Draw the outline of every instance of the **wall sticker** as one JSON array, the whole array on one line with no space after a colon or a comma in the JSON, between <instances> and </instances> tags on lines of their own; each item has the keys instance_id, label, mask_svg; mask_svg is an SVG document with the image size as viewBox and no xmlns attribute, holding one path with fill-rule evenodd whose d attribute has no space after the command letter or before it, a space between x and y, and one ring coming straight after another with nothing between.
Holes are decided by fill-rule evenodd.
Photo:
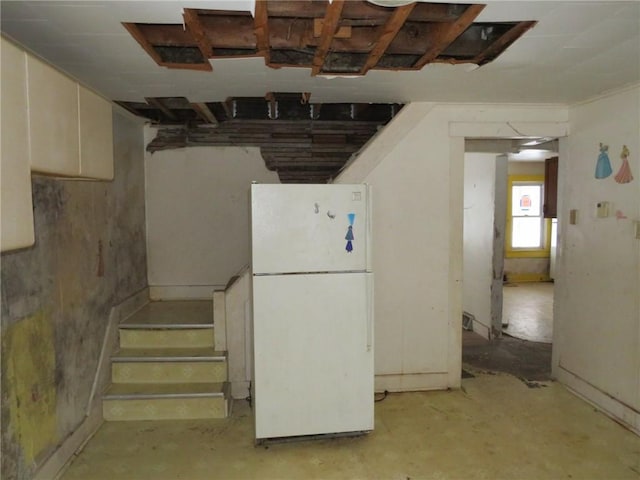
<instances>
[{"instance_id":1,"label":"wall sticker","mask_svg":"<svg viewBox=\"0 0 640 480\"><path fill-rule=\"evenodd\" d=\"M595 179L602 179L606 178L611 175L612 171L610 161L608 155L608 146L601 143L599 145L600 152L598 156L595 173Z\"/></svg>"},{"instance_id":2,"label":"wall sticker","mask_svg":"<svg viewBox=\"0 0 640 480\"><path fill-rule=\"evenodd\" d=\"M624 145L621 152L620 156L622 160L622 165L617 173L614 178L617 183L621 184L630 183L634 177L633 177L628 159L630 152L627 146Z\"/></svg>"},{"instance_id":3,"label":"wall sticker","mask_svg":"<svg viewBox=\"0 0 640 480\"><path fill-rule=\"evenodd\" d=\"M347 232L345 238L347 241L346 248L345 248L348 253L351 253L353 249L353 245L352 242L354 239L353 230L353 226L355 219L355 214L353 213L349 213L348 216L349 224Z\"/></svg>"}]
</instances>

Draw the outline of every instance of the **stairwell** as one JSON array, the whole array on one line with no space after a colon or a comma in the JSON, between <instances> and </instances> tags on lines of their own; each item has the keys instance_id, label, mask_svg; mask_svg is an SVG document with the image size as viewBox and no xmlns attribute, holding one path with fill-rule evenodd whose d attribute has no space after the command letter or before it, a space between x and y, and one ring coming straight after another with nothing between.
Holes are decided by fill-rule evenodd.
<instances>
[{"instance_id":1,"label":"stairwell","mask_svg":"<svg viewBox=\"0 0 640 480\"><path fill-rule=\"evenodd\" d=\"M227 378L227 353L214 350L214 331L211 301L166 301L150 303L119 325L119 350L111 357L111 377L112 383L103 396L103 418L108 421L225 418L230 414L231 400Z\"/></svg>"}]
</instances>

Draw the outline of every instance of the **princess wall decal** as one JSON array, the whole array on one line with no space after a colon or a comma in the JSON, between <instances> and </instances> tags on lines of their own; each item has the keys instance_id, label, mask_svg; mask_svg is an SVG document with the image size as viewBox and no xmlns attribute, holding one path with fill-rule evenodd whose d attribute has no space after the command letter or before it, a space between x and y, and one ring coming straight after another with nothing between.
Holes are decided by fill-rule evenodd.
<instances>
[{"instance_id":1,"label":"princess wall decal","mask_svg":"<svg viewBox=\"0 0 640 480\"><path fill-rule=\"evenodd\" d=\"M350 212L347 216L348 218L349 224L345 239L347 242L345 249L350 254L353 250L353 243L354 237L353 230L353 226L355 219L355 214Z\"/></svg>"},{"instance_id":2,"label":"princess wall decal","mask_svg":"<svg viewBox=\"0 0 640 480\"><path fill-rule=\"evenodd\" d=\"M622 164L619 170L614 177L615 181L620 184L630 183L634 178L631 171L630 165L628 159L630 152L627 146L623 145L622 151L620 157L622 160Z\"/></svg>"},{"instance_id":3,"label":"princess wall decal","mask_svg":"<svg viewBox=\"0 0 640 480\"><path fill-rule=\"evenodd\" d=\"M595 179L602 179L606 178L611 175L612 171L610 161L608 155L608 145L603 145L605 144L601 143L599 145L600 152L598 156L595 173Z\"/></svg>"}]
</instances>

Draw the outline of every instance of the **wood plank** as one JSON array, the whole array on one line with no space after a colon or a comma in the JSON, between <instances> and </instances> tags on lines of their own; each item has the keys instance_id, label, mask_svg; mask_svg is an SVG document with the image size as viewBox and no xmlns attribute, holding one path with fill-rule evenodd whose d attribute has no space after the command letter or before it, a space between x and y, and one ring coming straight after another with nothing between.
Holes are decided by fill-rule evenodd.
<instances>
[{"instance_id":1,"label":"wood plank","mask_svg":"<svg viewBox=\"0 0 640 480\"><path fill-rule=\"evenodd\" d=\"M163 104L161 98L149 97L145 97L145 100L152 106L156 108L162 112L167 118L173 121L177 121L177 116L168 108Z\"/></svg>"},{"instance_id":2,"label":"wood plank","mask_svg":"<svg viewBox=\"0 0 640 480\"><path fill-rule=\"evenodd\" d=\"M266 0L256 0L255 4L254 21L254 30L256 38L256 47L259 55L264 56L267 66L270 62L269 25L268 19L267 2Z\"/></svg>"},{"instance_id":3,"label":"wood plank","mask_svg":"<svg viewBox=\"0 0 640 480\"><path fill-rule=\"evenodd\" d=\"M350 38L352 34L352 30L351 26L345 25L341 25L335 33L333 38ZM324 25L324 20L320 18L315 18L313 22L313 31L314 37L321 37L323 25Z\"/></svg>"},{"instance_id":4,"label":"wood plank","mask_svg":"<svg viewBox=\"0 0 640 480\"><path fill-rule=\"evenodd\" d=\"M524 21L519 23L508 31L472 60L470 62L478 65L482 65L488 63L504 51L510 45L527 31L535 26L538 22L534 21Z\"/></svg>"},{"instance_id":5,"label":"wood plank","mask_svg":"<svg viewBox=\"0 0 640 480\"><path fill-rule=\"evenodd\" d=\"M365 64L360 71L360 75L365 75L368 71L376 65L398 33L417 4L413 3L411 4L395 8L393 13L388 20L383 29L374 47L371 51L367 59Z\"/></svg>"},{"instance_id":6,"label":"wood plank","mask_svg":"<svg viewBox=\"0 0 640 480\"><path fill-rule=\"evenodd\" d=\"M322 32L319 45L316 49L315 55L312 64L312 76L319 74L323 66L327 54L331 45L332 40L340 20L342 10L344 6L345 0L334 0L327 8L324 20Z\"/></svg>"},{"instance_id":7,"label":"wood plank","mask_svg":"<svg viewBox=\"0 0 640 480\"><path fill-rule=\"evenodd\" d=\"M460 17L454 22L450 24L444 23L435 27L437 35L433 45L425 53L414 65L414 68L421 68L425 65L435 60L441 52L444 49L456 39L473 21L485 7L485 5L470 5Z\"/></svg>"},{"instance_id":8,"label":"wood plank","mask_svg":"<svg viewBox=\"0 0 640 480\"><path fill-rule=\"evenodd\" d=\"M190 103L191 108L197 113L199 117L203 119L206 122L212 125L218 125L219 123L213 112L209 108L206 103Z\"/></svg>"},{"instance_id":9,"label":"wood plank","mask_svg":"<svg viewBox=\"0 0 640 480\"><path fill-rule=\"evenodd\" d=\"M187 31L191 33L197 44L204 58L207 59L212 56L213 48L205 32L196 10L184 8L183 17Z\"/></svg>"}]
</instances>

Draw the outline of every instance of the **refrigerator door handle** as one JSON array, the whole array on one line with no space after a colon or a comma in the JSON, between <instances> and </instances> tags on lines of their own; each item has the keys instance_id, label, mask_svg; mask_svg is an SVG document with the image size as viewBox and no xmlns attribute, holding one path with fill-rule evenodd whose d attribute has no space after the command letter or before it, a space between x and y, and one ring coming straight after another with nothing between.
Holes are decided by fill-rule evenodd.
<instances>
[{"instance_id":1,"label":"refrigerator door handle","mask_svg":"<svg viewBox=\"0 0 640 480\"><path fill-rule=\"evenodd\" d=\"M371 352L373 344L373 330L374 308L374 299L373 278L373 274L366 274L367 299L366 314L366 350Z\"/></svg>"}]
</instances>

